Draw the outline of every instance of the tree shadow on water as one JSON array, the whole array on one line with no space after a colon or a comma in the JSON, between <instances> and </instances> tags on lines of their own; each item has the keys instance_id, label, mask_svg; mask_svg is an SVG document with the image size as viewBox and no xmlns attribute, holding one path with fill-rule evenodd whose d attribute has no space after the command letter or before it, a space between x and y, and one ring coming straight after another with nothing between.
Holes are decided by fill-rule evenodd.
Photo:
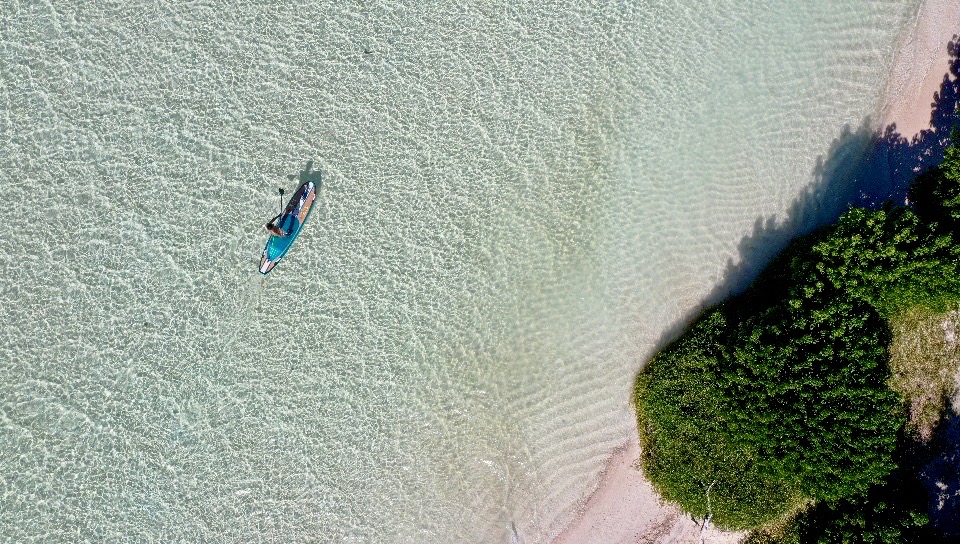
<instances>
[{"instance_id":1,"label":"tree shadow on water","mask_svg":"<svg viewBox=\"0 0 960 544\"><path fill-rule=\"evenodd\" d=\"M957 106L960 99L960 36L955 35L946 47L950 57L949 72L944 75L939 91L933 96L929 127L909 138L901 134L894 123L878 130L870 118L865 118L856 129L846 124L825 155L818 158L812 172L813 179L781 217L758 217L751 233L743 238L738 247L739 260L729 259L722 283L707 302L713 305L724 297L743 291L751 280L793 239L834 221L852 205L877 209L886 203L905 204L909 184L919 175L940 164L951 131L958 123Z\"/></svg>"},{"instance_id":2,"label":"tree shadow on water","mask_svg":"<svg viewBox=\"0 0 960 544\"><path fill-rule=\"evenodd\" d=\"M900 134L895 123L878 129L868 117L856 128L846 125L824 155L818 158L812 172L813 178L784 214L757 218L751 231L738 244L736 256L729 259L720 282L705 298L701 305L667 330L657 345L661 348L679 337L702 311L744 291L763 269L793 240L834 221L852 205L877 209L886 203L905 204L908 187L917 176L939 165L951 131L958 126L957 108L960 96L960 36L956 34L948 45L949 68L932 100L929 127L910 137ZM921 447L923 468L917 471L927 491L933 528L946 536L960 536L960 416L950 413L939 426L929 444Z\"/></svg>"},{"instance_id":3,"label":"tree shadow on water","mask_svg":"<svg viewBox=\"0 0 960 544\"><path fill-rule=\"evenodd\" d=\"M766 266L793 240L834 221L851 206L878 208L888 202L903 204L911 181L918 175L938 165L941 161L951 131L958 123L957 106L960 99L960 35L955 35L947 45L949 56L949 70L944 76L939 89L932 98L930 123L928 128L909 138L900 133L894 123L878 130L870 117L865 118L856 129L847 124L833 141L825 155L818 157L812 172L812 180L795 199L786 212L775 216L757 217L752 229L738 244L736 256L730 258L718 284L703 300L701 304L668 329L656 344L662 347L679 337L700 312L734 295L741 294Z\"/></svg>"}]
</instances>

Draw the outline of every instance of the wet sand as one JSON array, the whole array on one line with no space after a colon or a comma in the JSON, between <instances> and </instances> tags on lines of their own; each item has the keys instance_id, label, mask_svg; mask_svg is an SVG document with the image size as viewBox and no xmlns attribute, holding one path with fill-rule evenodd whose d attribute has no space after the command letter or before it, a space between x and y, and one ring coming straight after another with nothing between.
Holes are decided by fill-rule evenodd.
<instances>
[{"instance_id":1,"label":"wet sand","mask_svg":"<svg viewBox=\"0 0 960 544\"><path fill-rule=\"evenodd\" d=\"M579 519L562 533L554 542L560 544L604 543L611 544L642 543L677 543L700 542L701 520L696 521L673 505L665 504L637 468L640 452L637 435L633 433L625 445L613 453L599 487L588 499ZM704 532L705 541L717 544L732 544L739 541L743 533L723 532L711 527Z\"/></svg>"}]
</instances>

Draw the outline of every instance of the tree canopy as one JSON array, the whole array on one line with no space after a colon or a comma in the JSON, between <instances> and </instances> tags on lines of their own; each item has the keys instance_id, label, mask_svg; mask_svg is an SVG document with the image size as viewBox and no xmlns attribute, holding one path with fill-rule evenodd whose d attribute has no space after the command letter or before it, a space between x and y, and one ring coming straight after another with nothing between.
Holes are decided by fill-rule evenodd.
<instances>
[{"instance_id":1,"label":"tree canopy","mask_svg":"<svg viewBox=\"0 0 960 544\"><path fill-rule=\"evenodd\" d=\"M954 234L960 226L960 149L951 147L941 168L918 179L911 190L912 207L888 207L878 210L852 208L834 224L795 242L765 270L746 293L704 313L682 337L657 354L637 379L636 400L644 469L658 491L696 515L707 515L707 489L711 491L710 509L718 526L751 529L777 520L811 502L831 505L863 503L897 466L893 453L905 421L901 400L887 387L889 330L886 319L917 306L940 310L960 300L960 246ZM901 525L909 526L921 518L910 514Z\"/></svg>"}]
</instances>

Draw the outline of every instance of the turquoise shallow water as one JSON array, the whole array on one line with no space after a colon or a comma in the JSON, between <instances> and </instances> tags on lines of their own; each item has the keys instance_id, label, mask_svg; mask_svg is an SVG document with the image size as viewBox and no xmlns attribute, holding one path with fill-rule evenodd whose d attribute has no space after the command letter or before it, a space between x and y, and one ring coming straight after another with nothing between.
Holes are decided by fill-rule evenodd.
<instances>
[{"instance_id":1,"label":"turquoise shallow water","mask_svg":"<svg viewBox=\"0 0 960 544\"><path fill-rule=\"evenodd\" d=\"M896 43L919 2L912 0L543 2L289 3L280 8L201 1L184 4L75 3L0 3L0 218L5 226L0 241L0 541L448 542L545 541L559 532L594 485L609 451L624 441L632 424L628 391L644 357L716 287L721 291L750 275L725 276L742 252L762 259L782 238L761 234L739 245L760 218L782 221L795 198L816 179L816 163L847 124L857 126L876 112ZM297 173L311 157L325 176L317 208L287 259L266 279L256 272L278 186L295 187ZM815 199L801 210L801 224L833 212Z\"/></svg>"}]
</instances>

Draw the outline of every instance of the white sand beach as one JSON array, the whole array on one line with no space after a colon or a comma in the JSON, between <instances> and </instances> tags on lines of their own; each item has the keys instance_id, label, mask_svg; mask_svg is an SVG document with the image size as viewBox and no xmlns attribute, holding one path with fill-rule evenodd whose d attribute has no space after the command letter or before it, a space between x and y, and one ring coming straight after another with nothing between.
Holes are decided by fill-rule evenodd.
<instances>
[{"instance_id":1,"label":"white sand beach","mask_svg":"<svg viewBox=\"0 0 960 544\"><path fill-rule=\"evenodd\" d=\"M930 126L931 105L949 68L948 44L960 31L960 3L949 0L926 0L918 13L911 31L905 34L894 62L885 95L881 118L883 127L894 123L899 133L909 139Z\"/></svg>"}]
</instances>

